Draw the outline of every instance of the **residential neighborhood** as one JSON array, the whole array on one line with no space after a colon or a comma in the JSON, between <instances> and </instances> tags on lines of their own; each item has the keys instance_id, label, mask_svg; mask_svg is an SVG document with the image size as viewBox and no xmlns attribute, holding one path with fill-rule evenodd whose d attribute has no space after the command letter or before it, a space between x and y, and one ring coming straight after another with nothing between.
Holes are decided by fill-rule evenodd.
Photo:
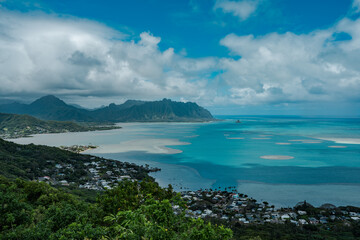
<instances>
[{"instance_id":1,"label":"residential neighborhood","mask_svg":"<svg viewBox=\"0 0 360 240\"><path fill-rule=\"evenodd\" d=\"M159 171L161 169L155 168L150 168L147 166L140 166L126 162L123 162L85 155L88 157L87 161L77 161L73 163L57 163L53 160L47 160L48 167L47 167L41 171L45 174L37 178L38 181L45 182L54 185L71 186L84 189L97 190L101 191L106 189L110 189L120 181L127 179L128 180L141 180L145 177L147 177L149 172ZM73 149L75 153L78 149L85 149L78 146L68 147L68 150Z\"/></svg>"},{"instance_id":2,"label":"residential neighborhood","mask_svg":"<svg viewBox=\"0 0 360 240\"><path fill-rule=\"evenodd\" d=\"M329 204L325 204L317 208L306 202L299 202L294 208L281 208L277 209L274 205L270 205L266 202L258 202L254 199L243 194L239 194L236 190L229 191L213 190L200 190L198 191L186 191L181 193L182 198L186 200L188 208L186 211L186 216L194 218L199 218L219 220L225 220L245 225L250 224L261 224L270 223L279 224L292 223L298 226L309 225L323 225L334 222L341 222L346 225L352 222L360 220L360 208L352 207L339 207ZM173 206L175 212L179 206Z\"/></svg>"}]
</instances>

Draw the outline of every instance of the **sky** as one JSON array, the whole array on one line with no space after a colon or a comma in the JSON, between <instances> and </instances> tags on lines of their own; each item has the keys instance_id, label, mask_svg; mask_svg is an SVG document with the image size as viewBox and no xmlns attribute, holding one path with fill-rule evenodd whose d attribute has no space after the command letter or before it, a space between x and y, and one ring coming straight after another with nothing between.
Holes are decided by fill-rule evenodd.
<instances>
[{"instance_id":1,"label":"sky","mask_svg":"<svg viewBox=\"0 0 360 240\"><path fill-rule=\"evenodd\" d=\"M216 115L319 115L360 117L360 0L306 0L298 1L276 0L181 0L177 1L159 0L61 0L0 0L0 101L13 100L28 102L45 95L53 94L68 102L91 108L115 102L119 104L128 99L155 100L169 98L178 101L193 101L206 108Z\"/></svg>"}]
</instances>

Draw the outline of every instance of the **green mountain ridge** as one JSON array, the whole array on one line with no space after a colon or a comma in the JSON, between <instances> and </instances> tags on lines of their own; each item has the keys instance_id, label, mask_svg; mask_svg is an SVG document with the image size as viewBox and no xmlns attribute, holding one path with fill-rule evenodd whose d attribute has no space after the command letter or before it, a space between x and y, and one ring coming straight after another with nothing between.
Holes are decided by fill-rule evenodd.
<instances>
[{"instance_id":1,"label":"green mountain ridge","mask_svg":"<svg viewBox=\"0 0 360 240\"><path fill-rule=\"evenodd\" d=\"M189 102L185 103L172 101L168 99L164 99L160 101L153 101L149 102L145 101L129 100L122 104L118 105L113 103L106 107L94 110L89 110L66 104L65 102L54 96L49 95L36 100L30 104L13 103L0 105L0 112L18 114L26 114L45 120L69 121L86 122L132 122L136 121L141 122L197 122L214 120L214 119L210 112L195 103Z\"/></svg>"}]
</instances>

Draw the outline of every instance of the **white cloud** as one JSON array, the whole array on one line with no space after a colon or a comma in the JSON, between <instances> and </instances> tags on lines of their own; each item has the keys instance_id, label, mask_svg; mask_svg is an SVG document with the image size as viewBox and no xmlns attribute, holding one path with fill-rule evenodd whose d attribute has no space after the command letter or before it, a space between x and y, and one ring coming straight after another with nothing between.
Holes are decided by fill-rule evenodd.
<instances>
[{"instance_id":1,"label":"white cloud","mask_svg":"<svg viewBox=\"0 0 360 240\"><path fill-rule=\"evenodd\" d=\"M352 5L354 12L360 12L360 0L354 0Z\"/></svg>"},{"instance_id":2,"label":"white cloud","mask_svg":"<svg viewBox=\"0 0 360 240\"><path fill-rule=\"evenodd\" d=\"M214 10L220 9L225 13L229 13L237 17L241 20L245 20L249 18L256 10L258 5L258 0L243 0L239 1L223 0L217 0L214 6Z\"/></svg>"},{"instance_id":3,"label":"white cloud","mask_svg":"<svg viewBox=\"0 0 360 240\"><path fill-rule=\"evenodd\" d=\"M295 34L290 32L283 34L273 33L262 36L240 36L230 33L219 42L230 50L230 56L219 59L215 57L209 57L193 59L177 53L172 47L162 51L158 46L162 39L147 32L141 33L138 41L129 40L120 32L96 22L76 18L42 14L24 14L0 11L0 97L37 97L47 94L55 94L65 99L69 99L87 106L95 101L97 106L112 101L119 102L129 98L136 99L157 99L165 97L197 102L206 106L215 106L233 104L243 105L256 104L283 104L303 102L360 102L360 20L343 19L331 28L306 34ZM345 33L352 37L347 40L337 39L340 33Z\"/></svg>"},{"instance_id":4,"label":"white cloud","mask_svg":"<svg viewBox=\"0 0 360 240\"><path fill-rule=\"evenodd\" d=\"M203 95L207 82L203 77L217 64L213 58L193 59L176 54L172 48L161 51L158 46L161 39L148 32L140 33L140 41L130 41L120 32L95 22L71 17L62 18L54 15L38 14L25 14L3 11L0 14L0 78L0 96L24 96L29 95L38 96L44 94L56 94L62 97L80 95L104 98L104 102L109 101L105 98L129 98L156 99L166 97L172 97L176 98L185 97L193 99Z\"/></svg>"},{"instance_id":5,"label":"white cloud","mask_svg":"<svg viewBox=\"0 0 360 240\"><path fill-rule=\"evenodd\" d=\"M359 101L360 83L360 20L343 19L337 25L330 29L299 35L290 32L283 34L274 33L259 37L249 36L238 36L231 33L221 40L221 44L229 49L233 55L237 55L241 58L237 60L229 58L222 59L220 67L225 71L222 77L230 87L231 97L230 101L242 105L251 104L305 102L318 101ZM334 38L334 33L345 32L352 36L352 40L340 41Z\"/></svg>"}]
</instances>

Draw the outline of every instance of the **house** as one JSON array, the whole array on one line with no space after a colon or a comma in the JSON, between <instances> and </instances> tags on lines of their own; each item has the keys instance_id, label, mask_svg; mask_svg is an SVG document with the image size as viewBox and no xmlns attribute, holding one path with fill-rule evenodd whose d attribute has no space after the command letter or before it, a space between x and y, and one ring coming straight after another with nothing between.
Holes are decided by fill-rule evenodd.
<instances>
[{"instance_id":1,"label":"house","mask_svg":"<svg viewBox=\"0 0 360 240\"><path fill-rule=\"evenodd\" d=\"M285 214L281 216L281 220L285 221L291 218L290 217L288 214Z\"/></svg>"},{"instance_id":2,"label":"house","mask_svg":"<svg viewBox=\"0 0 360 240\"><path fill-rule=\"evenodd\" d=\"M208 209L205 209L204 212L207 216L208 215L212 214L212 211Z\"/></svg>"},{"instance_id":3,"label":"house","mask_svg":"<svg viewBox=\"0 0 360 240\"><path fill-rule=\"evenodd\" d=\"M300 210L299 209L298 214L302 216L307 214L307 212L306 211L302 211Z\"/></svg>"},{"instance_id":4,"label":"house","mask_svg":"<svg viewBox=\"0 0 360 240\"><path fill-rule=\"evenodd\" d=\"M127 175L123 176L120 176L121 181L122 180L127 179L131 179L131 177Z\"/></svg>"},{"instance_id":5,"label":"house","mask_svg":"<svg viewBox=\"0 0 360 240\"><path fill-rule=\"evenodd\" d=\"M242 217L243 218L239 218L239 222L245 223L247 221L246 218Z\"/></svg>"},{"instance_id":6,"label":"house","mask_svg":"<svg viewBox=\"0 0 360 240\"><path fill-rule=\"evenodd\" d=\"M67 181L65 180L61 180L60 183L61 185L68 186L69 185Z\"/></svg>"},{"instance_id":7,"label":"house","mask_svg":"<svg viewBox=\"0 0 360 240\"><path fill-rule=\"evenodd\" d=\"M319 223L319 220L316 219L312 217L310 219L309 217L309 222L310 224L314 224L315 225Z\"/></svg>"},{"instance_id":8,"label":"house","mask_svg":"<svg viewBox=\"0 0 360 240\"><path fill-rule=\"evenodd\" d=\"M290 220L291 223L297 225L299 225L299 222L294 220Z\"/></svg>"},{"instance_id":9,"label":"house","mask_svg":"<svg viewBox=\"0 0 360 240\"><path fill-rule=\"evenodd\" d=\"M328 223L327 218L328 217L321 217L320 219L320 223L323 224L327 224Z\"/></svg>"},{"instance_id":10,"label":"house","mask_svg":"<svg viewBox=\"0 0 360 240\"><path fill-rule=\"evenodd\" d=\"M304 219L299 219L299 221L298 221L301 225L305 225L309 223Z\"/></svg>"},{"instance_id":11,"label":"house","mask_svg":"<svg viewBox=\"0 0 360 240\"><path fill-rule=\"evenodd\" d=\"M55 167L59 169L63 168L62 167L60 164L56 164Z\"/></svg>"}]
</instances>

